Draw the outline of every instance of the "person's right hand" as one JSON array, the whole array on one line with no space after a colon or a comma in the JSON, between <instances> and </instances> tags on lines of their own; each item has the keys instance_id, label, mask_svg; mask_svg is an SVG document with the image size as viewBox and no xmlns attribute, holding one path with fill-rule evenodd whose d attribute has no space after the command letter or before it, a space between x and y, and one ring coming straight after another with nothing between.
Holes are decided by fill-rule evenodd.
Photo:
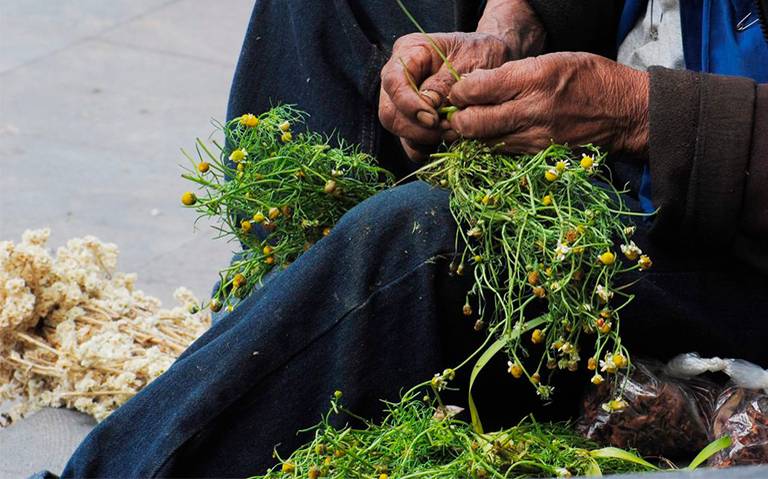
<instances>
[{"instance_id":1,"label":"person's right hand","mask_svg":"<svg viewBox=\"0 0 768 479\"><path fill-rule=\"evenodd\" d=\"M391 58L382 69L379 108L379 119L385 128L400 138L405 151L411 159L421 160L442 140L438 108L444 104L452 86L457 81L424 34L416 33L401 37L395 42ZM484 33L437 33L429 35L443 52L459 75L479 69L494 69L514 57L510 47L499 37Z\"/></svg>"}]
</instances>

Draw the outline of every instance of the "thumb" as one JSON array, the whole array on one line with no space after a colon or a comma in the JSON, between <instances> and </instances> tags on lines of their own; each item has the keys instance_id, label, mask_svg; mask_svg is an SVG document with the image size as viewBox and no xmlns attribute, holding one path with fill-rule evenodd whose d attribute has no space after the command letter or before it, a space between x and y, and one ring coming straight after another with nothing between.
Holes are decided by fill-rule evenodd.
<instances>
[{"instance_id":1,"label":"thumb","mask_svg":"<svg viewBox=\"0 0 768 479\"><path fill-rule=\"evenodd\" d=\"M500 104L513 98L522 90L523 85L531 73L525 64L527 60L512 61L494 69L479 69L462 76L462 80L452 86L448 98L451 104L461 108L472 105Z\"/></svg>"}]
</instances>

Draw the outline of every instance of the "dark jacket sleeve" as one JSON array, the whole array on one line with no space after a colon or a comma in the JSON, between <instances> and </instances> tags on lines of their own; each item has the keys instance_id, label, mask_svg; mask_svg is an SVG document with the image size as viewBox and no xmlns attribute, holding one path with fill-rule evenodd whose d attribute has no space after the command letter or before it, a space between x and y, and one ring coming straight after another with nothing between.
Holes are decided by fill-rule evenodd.
<instances>
[{"instance_id":1,"label":"dark jacket sleeve","mask_svg":"<svg viewBox=\"0 0 768 479\"><path fill-rule=\"evenodd\" d=\"M624 0L528 0L529 4L540 19L547 33L547 51L581 51L595 53L610 58L616 58L618 22L624 5Z\"/></svg>"},{"instance_id":2,"label":"dark jacket sleeve","mask_svg":"<svg viewBox=\"0 0 768 479\"><path fill-rule=\"evenodd\" d=\"M649 163L651 173L653 202L660 209L653 229L657 238L705 249L715 256L727 251L764 272L768 272L768 85L759 85L749 79L652 67L650 71L650 130Z\"/></svg>"}]
</instances>

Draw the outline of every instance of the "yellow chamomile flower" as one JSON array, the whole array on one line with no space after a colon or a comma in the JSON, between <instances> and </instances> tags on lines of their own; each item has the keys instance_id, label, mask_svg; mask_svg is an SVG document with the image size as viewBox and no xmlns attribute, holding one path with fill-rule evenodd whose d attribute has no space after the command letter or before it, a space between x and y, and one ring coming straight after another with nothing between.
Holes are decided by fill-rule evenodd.
<instances>
[{"instance_id":1,"label":"yellow chamomile flower","mask_svg":"<svg viewBox=\"0 0 768 479\"><path fill-rule=\"evenodd\" d=\"M646 255L642 255L638 261L638 264L641 270L645 270L649 269L652 265L652 261L650 257Z\"/></svg>"},{"instance_id":2,"label":"yellow chamomile flower","mask_svg":"<svg viewBox=\"0 0 768 479\"><path fill-rule=\"evenodd\" d=\"M624 409L628 406L627 402L621 399L615 399L601 405L602 409L609 413L616 412L620 411Z\"/></svg>"},{"instance_id":3,"label":"yellow chamomile flower","mask_svg":"<svg viewBox=\"0 0 768 479\"><path fill-rule=\"evenodd\" d=\"M205 173L209 171L210 167L209 163L202 161L204 162L200 162L197 166L197 168L200 173Z\"/></svg>"},{"instance_id":4,"label":"yellow chamomile flower","mask_svg":"<svg viewBox=\"0 0 768 479\"><path fill-rule=\"evenodd\" d=\"M612 359L617 368L621 369L627 367L628 363L628 361L626 357L621 353L617 353L613 355Z\"/></svg>"},{"instance_id":5,"label":"yellow chamomile flower","mask_svg":"<svg viewBox=\"0 0 768 479\"><path fill-rule=\"evenodd\" d=\"M508 371L514 378L518 379L522 376L523 372L523 371L522 367L518 364L511 361L508 361Z\"/></svg>"},{"instance_id":6,"label":"yellow chamomile flower","mask_svg":"<svg viewBox=\"0 0 768 479\"><path fill-rule=\"evenodd\" d=\"M217 312L221 310L222 306L221 302L220 302L216 299L212 299L209 306L211 311L213 312Z\"/></svg>"},{"instance_id":7,"label":"yellow chamomile flower","mask_svg":"<svg viewBox=\"0 0 768 479\"><path fill-rule=\"evenodd\" d=\"M598 258L601 263L606 266L611 265L615 262L616 258L616 256L613 252L609 251L605 251L607 252L602 253Z\"/></svg>"},{"instance_id":8,"label":"yellow chamomile flower","mask_svg":"<svg viewBox=\"0 0 768 479\"><path fill-rule=\"evenodd\" d=\"M278 127L281 131L286 132L290 129L290 123L287 121L283 121L285 122L280 123Z\"/></svg>"},{"instance_id":9,"label":"yellow chamomile flower","mask_svg":"<svg viewBox=\"0 0 768 479\"><path fill-rule=\"evenodd\" d=\"M259 118L254 115L250 113L248 113L241 116L239 120L240 124L250 128L256 127L260 122Z\"/></svg>"},{"instance_id":10,"label":"yellow chamomile flower","mask_svg":"<svg viewBox=\"0 0 768 479\"><path fill-rule=\"evenodd\" d=\"M253 215L253 221L257 223L263 223L265 220L266 219L263 213L259 212Z\"/></svg>"},{"instance_id":11,"label":"yellow chamomile flower","mask_svg":"<svg viewBox=\"0 0 768 479\"><path fill-rule=\"evenodd\" d=\"M597 385L601 384L604 380L603 376L598 373L597 373L591 378L591 382L596 385Z\"/></svg>"},{"instance_id":12,"label":"yellow chamomile flower","mask_svg":"<svg viewBox=\"0 0 768 479\"><path fill-rule=\"evenodd\" d=\"M269 209L268 213L269 219L273 220L279 217L281 213L279 209L277 207L273 207Z\"/></svg>"},{"instance_id":13,"label":"yellow chamomile flower","mask_svg":"<svg viewBox=\"0 0 768 479\"><path fill-rule=\"evenodd\" d=\"M282 464L281 471L284 473L294 473L296 469L294 464L290 462L286 462Z\"/></svg>"},{"instance_id":14,"label":"yellow chamomile flower","mask_svg":"<svg viewBox=\"0 0 768 479\"><path fill-rule=\"evenodd\" d=\"M230 155L229 154L229 159L234 162L237 163L244 160L248 155L247 151L243 148L239 148L232 151Z\"/></svg>"},{"instance_id":15,"label":"yellow chamomile flower","mask_svg":"<svg viewBox=\"0 0 768 479\"><path fill-rule=\"evenodd\" d=\"M544 339L544 334L542 330L538 329L534 329L532 333L531 338L532 343L536 344L540 344Z\"/></svg>"},{"instance_id":16,"label":"yellow chamomile flower","mask_svg":"<svg viewBox=\"0 0 768 479\"><path fill-rule=\"evenodd\" d=\"M284 141L282 142L287 143L291 141L292 139L292 133L289 131L285 131L281 136L281 141Z\"/></svg>"},{"instance_id":17,"label":"yellow chamomile flower","mask_svg":"<svg viewBox=\"0 0 768 479\"><path fill-rule=\"evenodd\" d=\"M193 205L197 202L197 198L195 194L191 192L184 192L181 198L181 202L185 205L187 206L191 206Z\"/></svg>"},{"instance_id":18,"label":"yellow chamomile flower","mask_svg":"<svg viewBox=\"0 0 768 479\"><path fill-rule=\"evenodd\" d=\"M545 179L550 182L554 182L559 176L559 174L557 170L553 168L551 168L545 172Z\"/></svg>"},{"instance_id":19,"label":"yellow chamomile flower","mask_svg":"<svg viewBox=\"0 0 768 479\"><path fill-rule=\"evenodd\" d=\"M595 162L593 157L589 155L583 154L581 159L580 161L580 165L583 169L588 170L592 168L594 166Z\"/></svg>"},{"instance_id":20,"label":"yellow chamomile flower","mask_svg":"<svg viewBox=\"0 0 768 479\"><path fill-rule=\"evenodd\" d=\"M556 161L555 168L558 173L561 173L567 169L570 163L566 160L561 160L557 162Z\"/></svg>"},{"instance_id":21,"label":"yellow chamomile flower","mask_svg":"<svg viewBox=\"0 0 768 479\"><path fill-rule=\"evenodd\" d=\"M234 288L238 288L242 286L246 283L246 279L244 275L241 273L237 273L233 279L233 280L232 284Z\"/></svg>"},{"instance_id":22,"label":"yellow chamomile flower","mask_svg":"<svg viewBox=\"0 0 768 479\"><path fill-rule=\"evenodd\" d=\"M544 206L548 206L552 204L552 199L551 195L545 195L542 199L542 203Z\"/></svg>"},{"instance_id":23,"label":"yellow chamomile flower","mask_svg":"<svg viewBox=\"0 0 768 479\"><path fill-rule=\"evenodd\" d=\"M268 246L264 246L263 250L263 254L266 256L272 255L273 249L271 246L267 245Z\"/></svg>"},{"instance_id":24,"label":"yellow chamomile flower","mask_svg":"<svg viewBox=\"0 0 768 479\"><path fill-rule=\"evenodd\" d=\"M241 229L242 232L247 234L251 231L252 225L250 221L246 220L242 220L240 225Z\"/></svg>"},{"instance_id":25,"label":"yellow chamomile flower","mask_svg":"<svg viewBox=\"0 0 768 479\"><path fill-rule=\"evenodd\" d=\"M633 261L637 259L642 253L642 250L633 242L635 241L630 241L629 245L621 245L620 247L621 251L625 256L628 260Z\"/></svg>"}]
</instances>

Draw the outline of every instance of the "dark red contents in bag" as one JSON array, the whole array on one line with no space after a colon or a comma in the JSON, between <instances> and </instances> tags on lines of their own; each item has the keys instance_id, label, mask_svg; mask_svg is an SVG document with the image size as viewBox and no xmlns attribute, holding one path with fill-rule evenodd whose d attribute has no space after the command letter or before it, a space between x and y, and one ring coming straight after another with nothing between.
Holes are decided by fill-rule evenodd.
<instances>
[{"instance_id":1,"label":"dark red contents in bag","mask_svg":"<svg viewBox=\"0 0 768 479\"><path fill-rule=\"evenodd\" d=\"M732 440L732 446L716 455L709 461L709 465L715 467L727 467L737 465L768 464L768 395L762 392L733 387L723 391L718 400L713 423L713 431L714 437L730 436Z\"/></svg>"},{"instance_id":2,"label":"dark red contents in bag","mask_svg":"<svg viewBox=\"0 0 768 479\"><path fill-rule=\"evenodd\" d=\"M674 459L692 457L709 443L709 419L712 415L718 388L715 384L703 379L680 381L661 374L661 365L654 363L635 363L634 371L629 378L624 378L624 399L629 405L620 412L607 413L601 405L612 399L612 386L605 382L588 394L584 402L584 413L577 423L578 430L586 437L599 443L624 448L635 448L644 456L662 456Z\"/></svg>"}]
</instances>

